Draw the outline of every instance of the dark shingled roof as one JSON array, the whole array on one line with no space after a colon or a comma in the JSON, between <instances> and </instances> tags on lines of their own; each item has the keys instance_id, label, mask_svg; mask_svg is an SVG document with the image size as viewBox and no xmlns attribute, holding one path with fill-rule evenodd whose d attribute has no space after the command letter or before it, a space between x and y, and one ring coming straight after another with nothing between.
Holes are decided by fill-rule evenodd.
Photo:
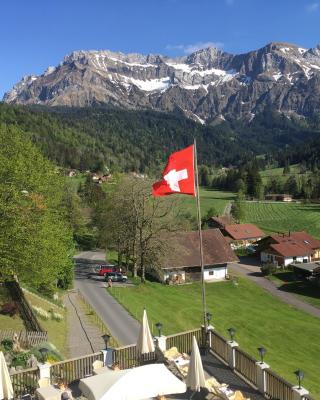
<instances>
[{"instance_id":1,"label":"dark shingled roof","mask_svg":"<svg viewBox=\"0 0 320 400\"><path fill-rule=\"evenodd\" d=\"M199 241L199 236L198 231L192 231L188 232L180 232L169 235L168 240L170 250L163 263L162 268L165 269L200 266ZM239 262L238 258L232 250L219 229L210 229L202 231L203 241L204 263L205 266L224 264L230 262Z\"/></svg>"}]
</instances>

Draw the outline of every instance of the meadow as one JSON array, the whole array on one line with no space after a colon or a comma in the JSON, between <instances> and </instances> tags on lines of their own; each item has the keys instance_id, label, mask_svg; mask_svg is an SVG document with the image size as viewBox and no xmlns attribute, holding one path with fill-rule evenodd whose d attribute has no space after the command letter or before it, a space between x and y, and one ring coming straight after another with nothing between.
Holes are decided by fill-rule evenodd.
<instances>
[{"instance_id":1,"label":"meadow","mask_svg":"<svg viewBox=\"0 0 320 400\"><path fill-rule=\"evenodd\" d=\"M214 207L219 215L222 215L227 204L235 198L235 194L231 192L227 192L205 188L200 188L200 197L201 213L203 217L211 207ZM181 203L184 208L184 211L188 212L196 217L196 201L195 197L191 196L184 195L180 195L181 199Z\"/></svg>"},{"instance_id":2,"label":"meadow","mask_svg":"<svg viewBox=\"0 0 320 400\"><path fill-rule=\"evenodd\" d=\"M278 232L299 231L305 230L315 237L320 239L320 204L289 203L273 202L245 202L245 215L244 222L249 222L255 224L261 228L266 234Z\"/></svg>"},{"instance_id":3,"label":"meadow","mask_svg":"<svg viewBox=\"0 0 320 400\"><path fill-rule=\"evenodd\" d=\"M236 287L231 281L206 284L207 298L207 308L213 315L212 323L218 332L227 337L227 329L233 326L236 330L236 340L245 351L258 358L257 347L264 346L267 350L265 359L271 368L290 382L296 384L294 371L301 368L305 373L304 386L308 388L313 395L320 396L320 383L319 379L320 361L318 356L320 349L320 323L319 319L288 306L245 278L239 278L239 283ZM156 335L155 323L159 321L163 323L163 334L169 334L199 327L202 321L201 286L197 283L180 286L167 286L157 283L148 283L129 288L111 288L112 293L136 319L141 319L143 307L147 308L150 326Z\"/></svg>"}]
</instances>

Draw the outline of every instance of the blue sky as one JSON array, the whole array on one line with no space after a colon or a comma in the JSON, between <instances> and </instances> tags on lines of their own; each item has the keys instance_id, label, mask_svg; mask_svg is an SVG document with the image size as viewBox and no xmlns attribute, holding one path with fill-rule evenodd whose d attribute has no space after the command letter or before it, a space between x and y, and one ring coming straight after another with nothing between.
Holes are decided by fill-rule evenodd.
<instances>
[{"instance_id":1,"label":"blue sky","mask_svg":"<svg viewBox=\"0 0 320 400\"><path fill-rule=\"evenodd\" d=\"M126 0L2 0L0 6L0 52L1 56L0 79L0 99L6 90L10 89L23 75L43 73L47 66L58 64L66 54L78 49L108 49L125 52L159 53L173 56L185 54L199 48L215 44L228 52L241 53L261 47L272 41L286 41L308 48L320 43L320 0Z\"/></svg>"}]
</instances>

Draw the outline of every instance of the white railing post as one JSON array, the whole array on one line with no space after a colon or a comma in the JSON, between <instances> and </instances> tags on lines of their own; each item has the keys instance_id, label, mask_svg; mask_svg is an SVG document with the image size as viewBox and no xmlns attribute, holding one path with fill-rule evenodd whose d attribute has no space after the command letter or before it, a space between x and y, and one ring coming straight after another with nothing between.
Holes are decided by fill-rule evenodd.
<instances>
[{"instance_id":1,"label":"white railing post","mask_svg":"<svg viewBox=\"0 0 320 400\"><path fill-rule=\"evenodd\" d=\"M163 352L167 350L166 345L166 343L167 337L162 335L160 336L155 336L154 338L155 340L158 344L159 349Z\"/></svg>"},{"instance_id":2,"label":"white railing post","mask_svg":"<svg viewBox=\"0 0 320 400\"><path fill-rule=\"evenodd\" d=\"M309 392L307 389L306 389L302 387L294 386L293 389L293 400L301 400L310 393Z\"/></svg>"},{"instance_id":3,"label":"white railing post","mask_svg":"<svg viewBox=\"0 0 320 400\"><path fill-rule=\"evenodd\" d=\"M228 365L231 367L229 368L235 369L235 348L239 346L240 345L236 342L232 340L231 341L227 341L228 351L227 349L228 359Z\"/></svg>"},{"instance_id":4,"label":"white railing post","mask_svg":"<svg viewBox=\"0 0 320 400\"><path fill-rule=\"evenodd\" d=\"M263 362L256 362L257 376L257 387L259 392L263 394L266 392L266 377L265 370L270 368L271 367L267 364Z\"/></svg>"},{"instance_id":5,"label":"white railing post","mask_svg":"<svg viewBox=\"0 0 320 400\"><path fill-rule=\"evenodd\" d=\"M213 327L215 326L209 325L208 325L207 329L207 333L209 337L208 343L209 345L209 349L211 349L212 345L212 336L211 332L213 332L215 328Z\"/></svg>"},{"instance_id":6,"label":"white railing post","mask_svg":"<svg viewBox=\"0 0 320 400\"><path fill-rule=\"evenodd\" d=\"M40 379L45 378L49 378L50 381L50 370L51 364L47 363L38 363L39 375L39 377Z\"/></svg>"}]
</instances>

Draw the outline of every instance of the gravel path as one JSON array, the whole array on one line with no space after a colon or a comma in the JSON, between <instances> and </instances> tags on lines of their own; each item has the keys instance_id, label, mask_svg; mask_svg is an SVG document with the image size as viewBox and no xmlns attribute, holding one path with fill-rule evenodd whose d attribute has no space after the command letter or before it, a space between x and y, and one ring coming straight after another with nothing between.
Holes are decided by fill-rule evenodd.
<instances>
[{"instance_id":1,"label":"gravel path","mask_svg":"<svg viewBox=\"0 0 320 400\"><path fill-rule=\"evenodd\" d=\"M104 348L104 342L101 336L101 333L97 326L91 322L85 312L82 304L76 291L70 291L65 295L64 302L68 311L68 343L69 357L74 358L96 352Z\"/></svg>"},{"instance_id":2,"label":"gravel path","mask_svg":"<svg viewBox=\"0 0 320 400\"><path fill-rule=\"evenodd\" d=\"M280 299L284 302L298 309L308 313L316 317L320 317L320 309L301 300L294 295L290 293L280 290L277 286L267 279L263 277L258 266L240 263L240 264L231 263L233 264L228 264L229 271L240 275L245 276L257 284L276 297Z\"/></svg>"}]
</instances>

